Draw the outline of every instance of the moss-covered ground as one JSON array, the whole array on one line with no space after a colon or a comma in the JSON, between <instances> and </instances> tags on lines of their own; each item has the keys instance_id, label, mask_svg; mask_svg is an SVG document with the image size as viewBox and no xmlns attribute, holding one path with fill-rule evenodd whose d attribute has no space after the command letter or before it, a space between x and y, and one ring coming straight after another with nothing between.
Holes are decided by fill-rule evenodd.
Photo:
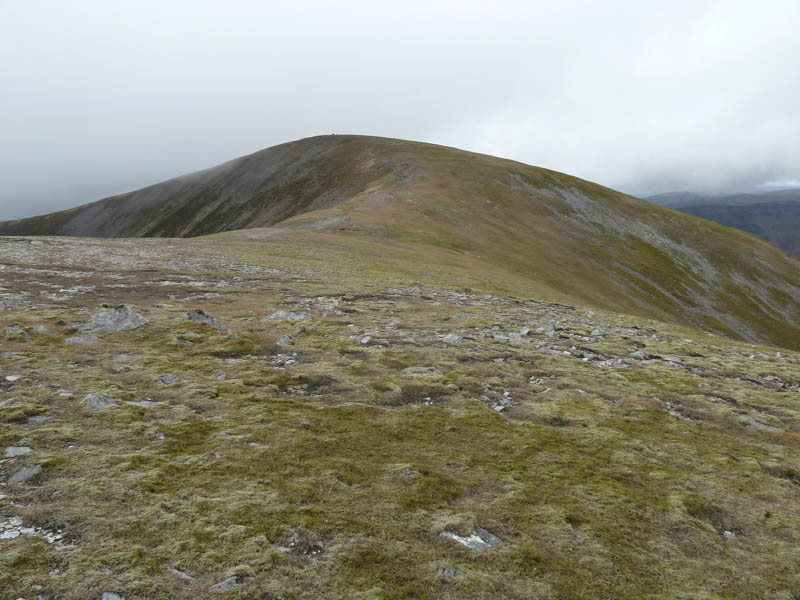
<instances>
[{"instance_id":1,"label":"moss-covered ground","mask_svg":"<svg viewBox=\"0 0 800 600\"><path fill-rule=\"evenodd\" d=\"M38 532L0 540L0 596L75 600L113 592L127 598L509 598L520 599L761 598L794 600L800 593L800 354L776 347L758 347L677 325L553 302L510 291L502 278L410 263L405 270L366 247L345 252L328 243L291 245L220 239L215 241L4 240L0 329L18 322L32 338L0 337L0 448L27 446L31 453L0 460L0 520L19 517L26 527L65 533L55 544ZM150 321L140 329L106 334L98 344L67 344L71 326L87 322L92 314L125 301ZM503 540L492 551L476 552L438 534L471 535L479 527ZM201 308L234 330L234 335L182 319L193 308ZM95 411L81 401L89 392L108 396L117 404ZM41 464L42 472L20 485L7 480L22 467ZM278 310L311 316L295 321L268 320ZM238 583L223 595L208 588L231 576ZM181 378L177 383L159 385L162 373ZM33 333L39 323L53 335Z\"/></svg>"}]
</instances>

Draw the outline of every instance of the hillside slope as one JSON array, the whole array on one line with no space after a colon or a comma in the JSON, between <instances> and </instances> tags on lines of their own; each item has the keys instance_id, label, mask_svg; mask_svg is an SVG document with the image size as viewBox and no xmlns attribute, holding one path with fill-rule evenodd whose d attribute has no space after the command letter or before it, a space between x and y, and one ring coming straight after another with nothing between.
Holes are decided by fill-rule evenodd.
<instances>
[{"instance_id":1,"label":"hillside slope","mask_svg":"<svg viewBox=\"0 0 800 600\"><path fill-rule=\"evenodd\" d=\"M171 600L341 600L558 600L793 599L800 593L800 353L739 342L663 322L510 295L438 260L427 261L402 246L382 247L357 237L299 233L289 243L280 235L253 240L239 233L187 239L0 238L0 598ZM108 331L109 313L139 317L117 331Z\"/></svg>"},{"instance_id":2,"label":"hillside slope","mask_svg":"<svg viewBox=\"0 0 800 600\"><path fill-rule=\"evenodd\" d=\"M731 227L743 230L760 236L779 248L800 257L800 190L793 189L759 194L741 194L718 196L676 193L659 195L648 199L659 204Z\"/></svg>"},{"instance_id":3,"label":"hillside slope","mask_svg":"<svg viewBox=\"0 0 800 600\"><path fill-rule=\"evenodd\" d=\"M289 245L301 239L349 247L373 256L389 253L404 255L410 269L437 269L498 283L512 292L686 324L749 341L798 347L800 336L800 261L751 235L709 223L567 175L498 158L428 144L357 136L324 136L281 145L202 172L54 215L0 224L0 234L42 234L116 236L189 236L279 224L275 227L231 234L252 238L281 236Z\"/></svg>"}]
</instances>

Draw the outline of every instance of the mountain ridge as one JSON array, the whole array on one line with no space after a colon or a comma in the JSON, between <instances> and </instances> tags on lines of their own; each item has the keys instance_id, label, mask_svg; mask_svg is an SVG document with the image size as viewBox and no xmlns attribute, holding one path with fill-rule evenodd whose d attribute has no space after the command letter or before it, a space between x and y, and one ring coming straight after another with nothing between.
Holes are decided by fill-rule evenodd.
<instances>
[{"instance_id":1,"label":"mountain ridge","mask_svg":"<svg viewBox=\"0 0 800 600\"><path fill-rule=\"evenodd\" d=\"M300 235L331 243L369 248L369 252L405 252L411 264L504 278L512 289L545 298L685 324L749 341L793 347L800 335L800 261L749 234L712 224L565 174L494 157L436 145L385 138L337 135L309 138L269 148L210 169L62 213L0 225L0 233L182 236L216 234L251 237L282 236L289 244Z\"/></svg>"}]
</instances>

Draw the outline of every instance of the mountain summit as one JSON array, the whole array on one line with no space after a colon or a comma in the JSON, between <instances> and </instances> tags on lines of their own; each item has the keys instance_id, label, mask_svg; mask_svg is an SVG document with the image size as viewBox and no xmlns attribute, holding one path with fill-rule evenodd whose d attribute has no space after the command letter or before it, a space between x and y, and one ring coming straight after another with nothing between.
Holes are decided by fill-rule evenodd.
<instances>
[{"instance_id":1,"label":"mountain summit","mask_svg":"<svg viewBox=\"0 0 800 600\"><path fill-rule=\"evenodd\" d=\"M203 171L57 213L0 224L0 235L55 235L109 237L188 237L244 230L226 235L251 237L284 236L288 243L300 236L374 253L404 253L412 265L499 282L518 293L686 324L745 340L797 348L800 335L800 261L752 235L727 228L561 173L503 159L430 144L366 136L333 135L305 139L272 147Z\"/></svg>"}]
</instances>

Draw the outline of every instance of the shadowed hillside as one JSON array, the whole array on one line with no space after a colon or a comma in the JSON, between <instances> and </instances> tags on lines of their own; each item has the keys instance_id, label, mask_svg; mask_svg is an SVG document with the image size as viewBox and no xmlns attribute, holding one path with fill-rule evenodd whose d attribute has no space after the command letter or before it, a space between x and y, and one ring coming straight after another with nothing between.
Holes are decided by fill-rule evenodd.
<instances>
[{"instance_id":1,"label":"shadowed hillside","mask_svg":"<svg viewBox=\"0 0 800 600\"><path fill-rule=\"evenodd\" d=\"M506 160L428 144L358 136L324 136L276 146L205 171L52 215L0 224L0 234L110 236L189 236L277 225L271 228L233 234L248 237L282 236L289 244L301 237L375 253L402 252L412 269L435 269L474 275L526 294L686 324L750 341L797 347L800 332L800 261L751 235L703 221L567 175Z\"/></svg>"},{"instance_id":2,"label":"shadowed hillside","mask_svg":"<svg viewBox=\"0 0 800 600\"><path fill-rule=\"evenodd\" d=\"M685 193L673 193L654 196L648 199L656 203L725 225L747 231L763 238L780 248L800 257L800 190L792 189L763 193L755 193L715 196Z\"/></svg>"}]
</instances>

